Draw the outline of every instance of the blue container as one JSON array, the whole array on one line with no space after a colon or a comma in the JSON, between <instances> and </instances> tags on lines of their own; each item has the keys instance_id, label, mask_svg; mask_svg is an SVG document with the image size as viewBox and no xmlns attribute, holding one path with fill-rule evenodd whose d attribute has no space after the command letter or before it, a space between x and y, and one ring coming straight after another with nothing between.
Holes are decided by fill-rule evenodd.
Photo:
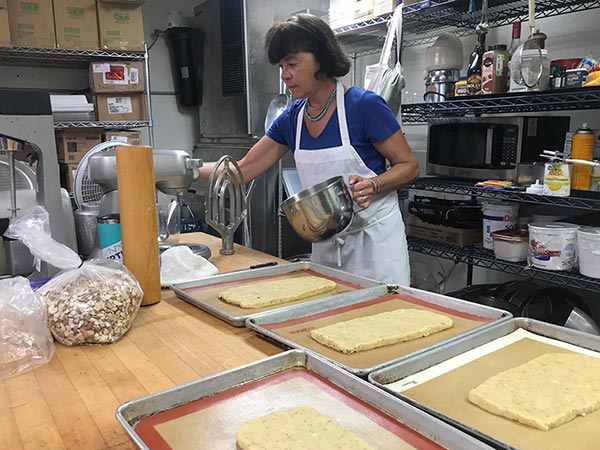
<instances>
[{"instance_id":1,"label":"blue container","mask_svg":"<svg viewBox=\"0 0 600 450\"><path fill-rule=\"evenodd\" d=\"M109 259L122 260L122 246L120 220L120 214L109 214L101 216L97 217L98 225L98 233L100 248L100 252L103 257Z\"/></svg>"}]
</instances>

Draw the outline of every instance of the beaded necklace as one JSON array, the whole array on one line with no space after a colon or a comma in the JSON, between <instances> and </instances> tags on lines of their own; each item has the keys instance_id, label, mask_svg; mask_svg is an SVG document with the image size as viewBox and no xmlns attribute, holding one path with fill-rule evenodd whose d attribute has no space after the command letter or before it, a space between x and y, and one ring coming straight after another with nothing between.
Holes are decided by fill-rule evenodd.
<instances>
[{"instance_id":1,"label":"beaded necklace","mask_svg":"<svg viewBox=\"0 0 600 450\"><path fill-rule=\"evenodd\" d=\"M313 122L317 122L323 118L327 112L329 107L331 103L335 97L337 91L336 87L332 92L327 100L323 109L320 113L315 116L310 115L308 111L309 105L309 100L306 101L304 109L304 113L307 119Z\"/></svg>"}]
</instances>

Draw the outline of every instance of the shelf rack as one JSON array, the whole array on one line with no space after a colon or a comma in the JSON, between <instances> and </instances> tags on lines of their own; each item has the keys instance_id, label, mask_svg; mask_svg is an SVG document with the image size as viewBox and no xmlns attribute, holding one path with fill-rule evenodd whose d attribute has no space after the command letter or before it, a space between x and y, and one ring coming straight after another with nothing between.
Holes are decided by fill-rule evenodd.
<instances>
[{"instance_id":1,"label":"shelf rack","mask_svg":"<svg viewBox=\"0 0 600 450\"><path fill-rule=\"evenodd\" d=\"M79 128L110 128L131 129L138 128L147 127L151 124L147 121L134 121L130 122L118 121L113 121L109 122L105 121L73 121L69 122L54 122L54 129Z\"/></svg>"},{"instance_id":2,"label":"shelf rack","mask_svg":"<svg viewBox=\"0 0 600 450\"><path fill-rule=\"evenodd\" d=\"M96 50L78 50L51 48L6 47L0 47L0 64L10 64L30 66L46 66L76 68L88 68L90 62L101 60L130 60L145 61L145 52L112 51Z\"/></svg>"},{"instance_id":3,"label":"shelf rack","mask_svg":"<svg viewBox=\"0 0 600 450\"><path fill-rule=\"evenodd\" d=\"M407 236L409 250L479 267L539 280L566 285L573 288L579 288L591 291L600 292L600 279L595 279L583 276L576 271L550 271L534 268L528 268L524 262L513 262L503 261L495 258L493 251L477 246L470 246L462 247L434 242Z\"/></svg>"},{"instance_id":4,"label":"shelf rack","mask_svg":"<svg viewBox=\"0 0 600 450\"><path fill-rule=\"evenodd\" d=\"M404 6L403 15L403 48L433 42L443 32L452 32L460 36L473 35L476 25L481 21L480 2L477 2L477 11L469 13L469 0L429 0ZM387 23L392 14L388 14L365 21L333 30L352 57L357 57L380 52ZM490 27L504 26L516 21L525 22L528 17L528 0L489 0L488 19ZM537 0L536 5L536 19L600 8L600 0ZM360 38L355 35L365 35Z\"/></svg>"},{"instance_id":5,"label":"shelf rack","mask_svg":"<svg viewBox=\"0 0 600 450\"><path fill-rule=\"evenodd\" d=\"M73 69L88 69L91 62L124 60L133 61L144 61L146 85L149 91L149 65L147 49L143 51L83 50L52 48L8 47L0 47L0 65L8 65L53 67ZM62 121L54 123L54 129L99 127L106 128L122 128L129 129L147 127L149 131L149 142L152 147L154 143L153 125L151 120L145 121L120 122L112 121ZM146 92L146 107L150 119L152 109L150 95Z\"/></svg>"},{"instance_id":6,"label":"shelf rack","mask_svg":"<svg viewBox=\"0 0 600 450\"><path fill-rule=\"evenodd\" d=\"M402 105L402 117L404 122L409 123L427 122L427 118L455 116L505 113L570 110L595 109L600 108L600 87L584 87L582 88L566 88L547 91L483 95L471 97L457 98L437 103L419 103Z\"/></svg>"},{"instance_id":7,"label":"shelf rack","mask_svg":"<svg viewBox=\"0 0 600 450\"><path fill-rule=\"evenodd\" d=\"M486 188L475 187L473 181L461 181L432 177L424 177L419 179L410 186L411 189L421 190L433 192L472 196L482 199L488 199L551 205L585 209L587 210L592 209L600 210L600 192L582 191L572 191L571 196L567 197L558 197L541 195L529 194L519 191L503 189L499 190Z\"/></svg>"}]
</instances>

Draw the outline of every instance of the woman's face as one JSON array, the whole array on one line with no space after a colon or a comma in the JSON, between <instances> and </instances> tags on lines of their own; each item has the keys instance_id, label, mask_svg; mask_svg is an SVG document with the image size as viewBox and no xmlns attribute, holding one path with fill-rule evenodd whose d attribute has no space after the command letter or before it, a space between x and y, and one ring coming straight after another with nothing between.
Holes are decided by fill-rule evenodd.
<instances>
[{"instance_id":1,"label":"woman's face","mask_svg":"<svg viewBox=\"0 0 600 450\"><path fill-rule=\"evenodd\" d=\"M318 81L314 76L320 69L320 65L312 53L306 52L299 52L290 54L281 60L279 64L282 70L281 76L291 93L293 97L297 99L306 98L317 89Z\"/></svg>"}]
</instances>

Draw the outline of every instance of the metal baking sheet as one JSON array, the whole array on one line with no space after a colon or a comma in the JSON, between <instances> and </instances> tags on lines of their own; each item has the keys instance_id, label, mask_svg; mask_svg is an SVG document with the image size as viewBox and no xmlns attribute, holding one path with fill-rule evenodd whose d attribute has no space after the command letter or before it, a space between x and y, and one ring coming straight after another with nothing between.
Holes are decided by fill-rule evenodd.
<instances>
[{"instance_id":1,"label":"metal baking sheet","mask_svg":"<svg viewBox=\"0 0 600 450\"><path fill-rule=\"evenodd\" d=\"M549 431L541 431L491 414L467 401L468 391L477 386L494 374L523 363L544 353L558 351L600 352L600 338L593 335L531 319L514 318L486 328L470 335L422 353L409 361L402 361L371 373L368 377L369 382L391 394L431 414L497 448L505 449L524 448L559 448L596 449L600 439L600 431L596 425L600 418L600 409ZM497 340L508 339L514 333L531 332L540 342L528 343L521 339L510 345ZM444 405L422 398L423 391L434 397L443 394ZM400 393L389 386L393 383L403 386ZM486 361L487 366L474 365ZM453 363L459 358L463 361Z\"/></svg>"},{"instance_id":2,"label":"metal baking sheet","mask_svg":"<svg viewBox=\"0 0 600 450\"><path fill-rule=\"evenodd\" d=\"M290 347L300 349L324 356L336 364L358 376L365 377L372 371L414 356L432 346L436 346L486 327L498 321L509 320L512 316L509 312L413 288L390 285L373 288L369 290L348 292L335 298L295 306L278 311L267 313L248 319L245 325L261 335ZM338 322L401 308L412 308L433 310L447 315L453 319L454 327L420 339L382 347L352 354L344 354L321 344L310 338L310 330Z\"/></svg>"},{"instance_id":3,"label":"metal baking sheet","mask_svg":"<svg viewBox=\"0 0 600 450\"><path fill-rule=\"evenodd\" d=\"M231 272L187 283L176 284L171 287L178 297L234 326L242 327L247 319L269 311L277 310L300 304L309 303L315 300L332 297L345 292L365 289L385 285L370 279L356 276L345 272L309 262L300 262L269 267ZM226 287L249 281L258 281L271 278L297 276L308 273L335 281L338 285L335 291L323 293L293 302L262 308L248 309L226 303L217 298L218 291Z\"/></svg>"},{"instance_id":4,"label":"metal baking sheet","mask_svg":"<svg viewBox=\"0 0 600 450\"><path fill-rule=\"evenodd\" d=\"M321 358L296 350L292 350L254 363L122 404L116 411L117 418L135 444L141 449L160 448L192 448L216 450L236 448L236 432L240 425L248 420L279 410L300 406L310 406L329 416L377 449L402 448L405 443L420 449L463 449L491 449L487 445L350 374Z\"/></svg>"}]
</instances>

